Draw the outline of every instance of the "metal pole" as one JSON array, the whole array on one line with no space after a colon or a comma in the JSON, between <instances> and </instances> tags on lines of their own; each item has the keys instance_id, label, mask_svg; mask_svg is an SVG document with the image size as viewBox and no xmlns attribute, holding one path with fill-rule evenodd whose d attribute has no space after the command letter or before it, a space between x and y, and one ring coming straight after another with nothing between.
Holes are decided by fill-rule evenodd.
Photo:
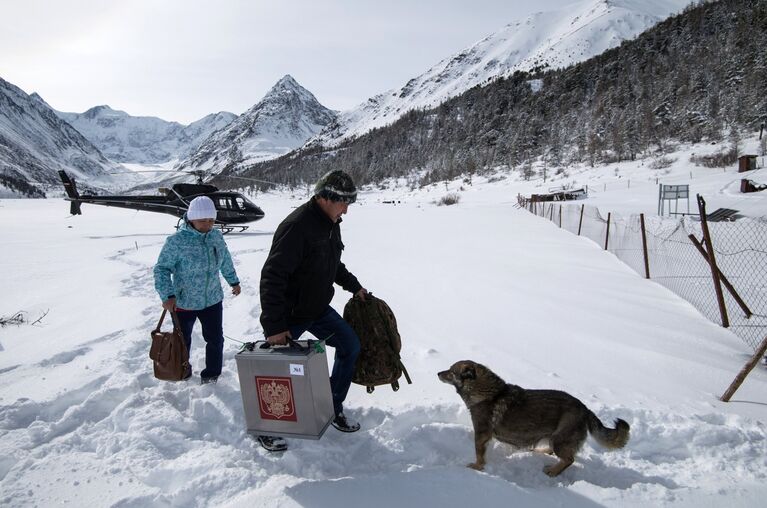
<instances>
[{"instance_id":1,"label":"metal pole","mask_svg":"<svg viewBox=\"0 0 767 508\"><path fill-rule=\"evenodd\" d=\"M715 255L706 217L705 206L705 202L702 196L698 194L697 197L702 228L712 274L716 296L719 307L722 320L722 326L726 328L730 326L721 286L721 281L719 275L719 271L715 259Z\"/></svg>"},{"instance_id":2,"label":"metal pole","mask_svg":"<svg viewBox=\"0 0 767 508\"><path fill-rule=\"evenodd\" d=\"M658 215L660 216L664 215L662 213L662 184L660 184L659 187L658 209Z\"/></svg>"},{"instance_id":3,"label":"metal pole","mask_svg":"<svg viewBox=\"0 0 767 508\"><path fill-rule=\"evenodd\" d=\"M578 230L578 236L580 236L584 210L585 204L582 204L580 215Z\"/></svg>"},{"instance_id":4,"label":"metal pole","mask_svg":"<svg viewBox=\"0 0 767 508\"><path fill-rule=\"evenodd\" d=\"M608 243L610 227L611 212L608 212L607 225L606 235L605 242L604 250L608 250Z\"/></svg>"},{"instance_id":5,"label":"metal pole","mask_svg":"<svg viewBox=\"0 0 767 508\"><path fill-rule=\"evenodd\" d=\"M561 229L562 225L562 205L560 205L559 210L559 226Z\"/></svg>"},{"instance_id":6,"label":"metal pole","mask_svg":"<svg viewBox=\"0 0 767 508\"><path fill-rule=\"evenodd\" d=\"M645 221L644 215L642 212L640 215L640 219L642 238L644 259L645 269L645 273L646 279L650 279L649 264L649 260L648 253L646 236Z\"/></svg>"}]
</instances>

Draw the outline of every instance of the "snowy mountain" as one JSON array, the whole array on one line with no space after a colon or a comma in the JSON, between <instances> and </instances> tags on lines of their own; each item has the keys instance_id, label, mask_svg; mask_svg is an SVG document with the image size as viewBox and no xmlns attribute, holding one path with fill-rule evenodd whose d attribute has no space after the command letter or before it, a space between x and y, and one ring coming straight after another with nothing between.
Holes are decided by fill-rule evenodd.
<instances>
[{"instance_id":1,"label":"snowy mountain","mask_svg":"<svg viewBox=\"0 0 767 508\"><path fill-rule=\"evenodd\" d=\"M429 109L473 87L517 71L563 67L586 60L620 44L624 40L631 39L670 15L683 9L691 0L583 0L557 10L533 14L523 20L512 23L468 48L439 62L421 75L412 79L399 89L393 89L375 96L351 110L342 112L337 121L308 142L332 147L346 139L361 135L372 129L391 124L406 112L418 108Z\"/></svg>"},{"instance_id":2,"label":"snowy mountain","mask_svg":"<svg viewBox=\"0 0 767 508\"><path fill-rule=\"evenodd\" d=\"M273 158L299 147L323 128L335 120L337 114L319 103L311 93L296 82L290 75L286 75L276 83L263 99L240 116L225 128L213 134L195 151L178 165L178 169L192 169L209 171L214 174L233 164L250 163Z\"/></svg>"},{"instance_id":3,"label":"snowy mountain","mask_svg":"<svg viewBox=\"0 0 767 508\"><path fill-rule=\"evenodd\" d=\"M62 169L95 186L107 186L113 183L114 177L109 173L125 171L120 165L110 161L89 141L69 124L60 118L37 94L29 95L14 85L0 78L0 187L3 195L18 195L41 196L41 189L47 185L61 185L57 171Z\"/></svg>"},{"instance_id":4,"label":"snowy mountain","mask_svg":"<svg viewBox=\"0 0 767 508\"><path fill-rule=\"evenodd\" d=\"M391 124L334 146L312 146L245 169L239 175L285 182L301 179L311 181L332 168L349 172L360 183L380 183L387 177L409 177L417 186L497 167L523 173L529 178L535 173L569 173L574 164L655 158L667 153L677 143L719 142L731 138L732 126L747 133L760 128L758 116L743 113L763 110L765 76L760 63L767 45L767 33L763 28L767 5L763 0L729 0L703 3L660 22L633 39L578 64L536 74L521 72L475 87L445 101L433 109L413 109ZM722 160L733 162L739 153L736 139L732 147L722 149Z\"/></svg>"},{"instance_id":5,"label":"snowy mountain","mask_svg":"<svg viewBox=\"0 0 767 508\"><path fill-rule=\"evenodd\" d=\"M153 164L186 157L205 139L215 131L224 127L237 117L234 113L222 112L209 115L187 126L153 117L134 117L123 111L115 110L105 105L94 107L81 114L75 113L56 112L60 117L67 121L102 151L110 159L119 162Z\"/></svg>"}]
</instances>

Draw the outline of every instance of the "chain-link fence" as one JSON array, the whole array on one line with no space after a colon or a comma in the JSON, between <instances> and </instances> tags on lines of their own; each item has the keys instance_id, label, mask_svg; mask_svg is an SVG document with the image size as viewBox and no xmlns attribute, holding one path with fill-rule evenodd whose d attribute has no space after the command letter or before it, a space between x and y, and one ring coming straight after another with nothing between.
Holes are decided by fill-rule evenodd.
<instances>
[{"instance_id":1,"label":"chain-link fence","mask_svg":"<svg viewBox=\"0 0 767 508\"><path fill-rule=\"evenodd\" d=\"M532 212L551 221L574 234L587 237L611 252L642 276L651 278L691 303L703 314L712 321L728 327L755 351L767 334L767 220L746 218L731 222L707 222L714 253L714 261L721 284L722 305L717 294L714 270L709 263L702 221L688 217L678 219L654 216L632 215L625 217L610 213L607 217L602 216L597 208L583 205L546 202L532 202L520 196L520 205Z\"/></svg>"}]
</instances>

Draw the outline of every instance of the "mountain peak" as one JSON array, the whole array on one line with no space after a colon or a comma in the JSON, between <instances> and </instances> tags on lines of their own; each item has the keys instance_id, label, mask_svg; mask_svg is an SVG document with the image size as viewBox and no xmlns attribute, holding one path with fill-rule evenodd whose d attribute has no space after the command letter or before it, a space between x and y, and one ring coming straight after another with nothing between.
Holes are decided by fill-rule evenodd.
<instances>
[{"instance_id":1,"label":"mountain peak","mask_svg":"<svg viewBox=\"0 0 767 508\"><path fill-rule=\"evenodd\" d=\"M439 62L422 74L410 80L402 88L387 91L369 99L355 108L341 113L340 118L308 143L333 147L345 139L361 135L373 129L392 123L408 111L415 109L429 109L477 85L481 86L497 78L511 75L516 71L537 71L567 67L617 46L624 40L631 39L659 21L684 8L691 0L579 0L569 5L552 11L534 13L523 19L517 20L469 47Z\"/></svg>"},{"instance_id":2,"label":"mountain peak","mask_svg":"<svg viewBox=\"0 0 767 508\"><path fill-rule=\"evenodd\" d=\"M300 86L297 82L290 74L287 74L279 80L275 86Z\"/></svg>"},{"instance_id":3,"label":"mountain peak","mask_svg":"<svg viewBox=\"0 0 767 508\"><path fill-rule=\"evenodd\" d=\"M296 92L302 95L311 94L294 79L291 75L287 74L274 84L265 97L265 98L276 95L281 95L287 92Z\"/></svg>"},{"instance_id":4,"label":"mountain peak","mask_svg":"<svg viewBox=\"0 0 767 508\"><path fill-rule=\"evenodd\" d=\"M113 110L110 106L106 105L101 105L90 108L81 115L84 117L90 119L96 118L98 116L103 116L107 115L112 116L127 116L127 113L121 111Z\"/></svg>"},{"instance_id":5,"label":"mountain peak","mask_svg":"<svg viewBox=\"0 0 767 508\"><path fill-rule=\"evenodd\" d=\"M99 150L68 123L58 117L39 94L28 95L24 91L0 78L0 166L4 171L4 183L0 187L22 189L17 194L39 196L44 194L32 182L50 183L55 184L60 182L57 170L63 169L79 178L85 177L92 183L99 181L106 184L113 180L109 173L119 167L108 161Z\"/></svg>"},{"instance_id":6,"label":"mountain peak","mask_svg":"<svg viewBox=\"0 0 767 508\"><path fill-rule=\"evenodd\" d=\"M336 113L323 106L308 90L303 87L290 75L284 75L269 91L263 99L222 129L214 133L191 155L176 167L181 168L195 168L217 174L227 167L245 164L277 157L303 145L307 140L318 133L323 128L335 120Z\"/></svg>"}]
</instances>

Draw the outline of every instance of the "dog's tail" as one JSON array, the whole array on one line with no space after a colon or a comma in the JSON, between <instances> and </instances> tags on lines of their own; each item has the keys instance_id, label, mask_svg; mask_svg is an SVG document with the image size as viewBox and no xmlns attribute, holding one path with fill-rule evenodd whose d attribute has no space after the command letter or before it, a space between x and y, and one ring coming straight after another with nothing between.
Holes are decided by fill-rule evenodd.
<instances>
[{"instance_id":1,"label":"dog's tail","mask_svg":"<svg viewBox=\"0 0 767 508\"><path fill-rule=\"evenodd\" d=\"M588 418L588 428L590 433L601 445L611 449L618 449L624 447L628 441L630 436L630 428L628 423L621 419L615 419L615 429L605 427L596 415L591 411Z\"/></svg>"}]
</instances>

